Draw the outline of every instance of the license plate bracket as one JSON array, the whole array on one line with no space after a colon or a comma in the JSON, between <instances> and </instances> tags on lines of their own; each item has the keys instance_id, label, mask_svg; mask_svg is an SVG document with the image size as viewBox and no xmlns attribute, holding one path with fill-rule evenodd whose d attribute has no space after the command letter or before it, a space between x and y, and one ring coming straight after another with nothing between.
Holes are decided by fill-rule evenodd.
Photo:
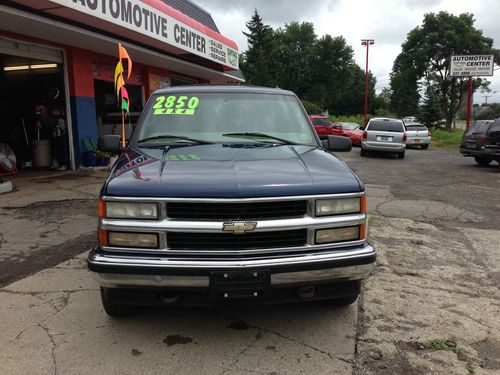
<instances>
[{"instance_id":1,"label":"license plate bracket","mask_svg":"<svg viewBox=\"0 0 500 375\"><path fill-rule=\"evenodd\" d=\"M255 299L261 299L269 296L270 290L270 272L267 270L261 270L257 271L230 271L212 272L210 275L210 298L214 300Z\"/></svg>"}]
</instances>

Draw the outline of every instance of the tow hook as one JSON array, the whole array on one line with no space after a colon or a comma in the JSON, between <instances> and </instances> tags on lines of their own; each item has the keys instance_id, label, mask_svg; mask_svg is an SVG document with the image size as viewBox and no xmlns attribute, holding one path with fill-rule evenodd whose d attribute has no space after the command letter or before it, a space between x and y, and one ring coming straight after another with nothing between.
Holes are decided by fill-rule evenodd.
<instances>
[{"instance_id":1,"label":"tow hook","mask_svg":"<svg viewBox=\"0 0 500 375\"><path fill-rule=\"evenodd\" d=\"M307 299L314 297L316 290L314 286L306 286L298 288L297 289L297 294L300 298Z\"/></svg>"}]
</instances>

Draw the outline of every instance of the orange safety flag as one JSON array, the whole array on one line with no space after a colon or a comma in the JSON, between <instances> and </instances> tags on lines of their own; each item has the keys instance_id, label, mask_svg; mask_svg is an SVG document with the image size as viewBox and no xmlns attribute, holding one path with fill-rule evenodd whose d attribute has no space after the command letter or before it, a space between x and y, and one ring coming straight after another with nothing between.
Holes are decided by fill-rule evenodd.
<instances>
[{"instance_id":1,"label":"orange safety flag","mask_svg":"<svg viewBox=\"0 0 500 375\"><path fill-rule=\"evenodd\" d=\"M132 61L129 56L127 51L120 43L119 45L119 54L120 64L122 60L123 59L127 59L128 64L127 67L127 79L129 79L131 75L132 69Z\"/></svg>"}]
</instances>

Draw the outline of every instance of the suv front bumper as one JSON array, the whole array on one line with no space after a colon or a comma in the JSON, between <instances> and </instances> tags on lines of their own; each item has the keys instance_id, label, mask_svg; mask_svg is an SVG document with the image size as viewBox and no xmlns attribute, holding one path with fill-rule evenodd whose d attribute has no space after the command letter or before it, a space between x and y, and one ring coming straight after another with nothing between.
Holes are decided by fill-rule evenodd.
<instances>
[{"instance_id":1,"label":"suv front bumper","mask_svg":"<svg viewBox=\"0 0 500 375\"><path fill-rule=\"evenodd\" d=\"M210 283L210 275L214 272L265 271L270 273L270 286L303 285L339 281L361 280L369 275L375 267L376 251L370 244L366 243L360 247L341 249L335 249L329 252L314 253L264 259L236 260L177 260L173 258L158 258L130 256L105 253L98 248L90 252L88 258L88 267L93 277L103 288L130 288L137 287L170 288L186 287L191 288L208 288Z\"/></svg>"}]
</instances>

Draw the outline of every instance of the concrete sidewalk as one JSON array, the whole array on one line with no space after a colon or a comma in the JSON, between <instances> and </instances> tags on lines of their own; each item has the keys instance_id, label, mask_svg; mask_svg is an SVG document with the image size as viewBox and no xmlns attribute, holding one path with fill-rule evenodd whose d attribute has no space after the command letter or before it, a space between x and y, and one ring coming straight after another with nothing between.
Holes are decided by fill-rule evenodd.
<instances>
[{"instance_id":1,"label":"concrete sidewalk","mask_svg":"<svg viewBox=\"0 0 500 375\"><path fill-rule=\"evenodd\" d=\"M96 213L97 200L101 186L107 175L106 171L85 174L69 171L65 172L31 171L8 177L15 187L13 192L0 195L0 287L39 270L52 266L86 250L95 242L95 234L97 223Z\"/></svg>"}]
</instances>

